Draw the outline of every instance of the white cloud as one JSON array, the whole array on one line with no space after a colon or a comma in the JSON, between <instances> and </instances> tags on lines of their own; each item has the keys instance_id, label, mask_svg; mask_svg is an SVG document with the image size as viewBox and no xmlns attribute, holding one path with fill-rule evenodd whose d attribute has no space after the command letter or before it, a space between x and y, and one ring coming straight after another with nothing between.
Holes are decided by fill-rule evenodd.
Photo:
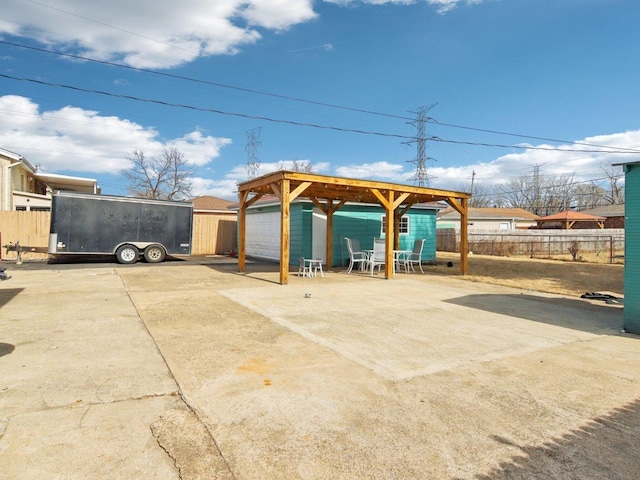
<instances>
[{"instance_id":1,"label":"white cloud","mask_svg":"<svg viewBox=\"0 0 640 480\"><path fill-rule=\"evenodd\" d=\"M535 166L539 166L541 175L572 175L576 181L585 182L605 180L604 170L608 169L613 164L635 160L640 152L640 129L607 135L600 135L576 140L576 144L560 145L550 145L542 144L534 145L537 149L526 149L517 153L509 153L501 156L490 162L454 167L443 167L435 166L428 171L435 178L431 185L435 188L456 188L470 183L474 170L476 174L475 181L479 184L490 187L506 183L511 179L533 174ZM618 149L636 149L639 153L613 153ZM583 150L608 150L604 153L587 152Z\"/></svg>"},{"instance_id":2,"label":"white cloud","mask_svg":"<svg viewBox=\"0 0 640 480\"><path fill-rule=\"evenodd\" d=\"M228 139L203 135L200 131L194 131L174 140L162 141L155 129L113 116L101 116L99 112L68 106L55 110L41 112L38 104L24 97L14 95L0 96L0 146L25 156L31 164L40 164L43 170L50 172L65 170L80 172L119 174L120 170L128 166L127 156L135 148L144 151L147 156L157 155L166 147L174 146L182 152L187 160L199 166L204 165L220 155L220 150L232 141Z\"/></svg>"},{"instance_id":3,"label":"white cloud","mask_svg":"<svg viewBox=\"0 0 640 480\"><path fill-rule=\"evenodd\" d=\"M395 164L384 161L369 163L339 167L336 170L336 175L341 177L365 179L373 179L382 181L402 183L408 183L408 178L412 175L405 170L405 166L401 164Z\"/></svg>"},{"instance_id":4,"label":"white cloud","mask_svg":"<svg viewBox=\"0 0 640 480\"><path fill-rule=\"evenodd\" d=\"M57 0L54 4L50 2L27 2L23 0L4 0L0 32L35 39L46 45L87 55L102 60L117 60L140 68L170 68L206 55L235 53L239 47L255 43L260 37L259 29L283 30L316 17L311 0L253 0L249 2L242 0L155 0L151 8L148 0Z\"/></svg>"},{"instance_id":5,"label":"white cloud","mask_svg":"<svg viewBox=\"0 0 640 480\"><path fill-rule=\"evenodd\" d=\"M454 9L460 5L472 5L481 3L486 0L423 0L428 4L434 7L437 12L443 14L448 12ZM358 3L377 5L393 4L400 5L413 4L418 3L419 0L324 0L328 3L333 3L341 5L352 5Z\"/></svg>"}]
</instances>

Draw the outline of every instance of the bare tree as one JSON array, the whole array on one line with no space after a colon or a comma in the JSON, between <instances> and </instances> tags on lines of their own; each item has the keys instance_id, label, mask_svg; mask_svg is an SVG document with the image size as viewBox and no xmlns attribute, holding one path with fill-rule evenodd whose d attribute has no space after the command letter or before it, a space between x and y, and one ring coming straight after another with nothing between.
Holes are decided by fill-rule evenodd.
<instances>
[{"instance_id":1,"label":"bare tree","mask_svg":"<svg viewBox=\"0 0 640 480\"><path fill-rule=\"evenodd\" d=\"M469 204L469 207L476 208L482 208L491 207L496 204L495 194L488 188L487 189L484 185L476 183L470 184L472 183L462 184L455 189L464 192L468 192L472 194Z\"/></svg>"},{"instance_id":2,"label":"bare tree","mask_svg":"<svg viewBox=\"0 0 640 480\"><path fill-rule=\"evenodd\" d=\"M131 154L126 157L131 163L130 168L122 171L122 175L127 179L129 192L133 196L141 198L173 200L182 200L190 197L192 190L191 178L194 173L193 166L185 160L182 152L175 148L164 148L161 157L146 157L143 151L136 148Z\"/></svg>"},{"instance_id":3,"label":"bare tree","mask_svg":"<svg viewBox=\"0 0 640 480\"><path fill-rule=\"evenodd\" d=\"M605 189L594 182L586 184L580 184L576 186L577 208L582 211L609 204L610 202L605 201L606 191Z\"/></svg>"},{"instance_id":4,"label":"bare tree","mask_svg":"<svg viewBox=\"0 0 640 480\"><path fill-rule=\"evenodd\" d=\"M294 160L292 164L292 171L306 173L312 173L313 171L313 167L310 161L308 160L301 161L297 160Z\"/></svg>"},{"instance_id":5,"label":"bare tree","mask_svg":"<svg viewBox=\"0 0 640 480\"><path fill-rule=\"evenodd\" d=\"M607 175L609 190L604 196L605 201L609 204L621 204L625 202L624 187L622 180L624 177L621 167L608 166L607 168L603 168L604 173Z\"/></svg>"},{"instance_id":6,"label":"bare tree","mask_svg":"<svg viewBox=\"0 0 640 480\"><path fill-rule=\"evenodd\" d=\"M522 208L538 215L544 216L572 208L576 205L576 184L573 174L546 176L540 174L539 167L535 166L533 175L514 178L505 185L500 187L501 197L501 202L504 206L514 208Z\"/></svg>"}]
</instances>

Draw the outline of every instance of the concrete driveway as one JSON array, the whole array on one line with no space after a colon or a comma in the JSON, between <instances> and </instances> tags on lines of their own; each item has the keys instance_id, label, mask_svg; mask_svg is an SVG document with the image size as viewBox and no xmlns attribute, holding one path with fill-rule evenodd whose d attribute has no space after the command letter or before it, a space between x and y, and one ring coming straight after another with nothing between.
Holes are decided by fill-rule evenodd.
<instances>
[{"instance_id":1,"label":"concrete driveway","mask_svg":"<svg viewBox=\"0 0 640 480\"><path fill-rule=\"evenodd\" d=\"M247 274L238 274L234 263L178 263L124 268L108 264L94 267L11 271L13 279L0 283L0 479L45 478L412 479L637 478L640 460L635 451L640 441L640 337L621 333L621 307L428 275L399 275L392 280L341 272L325 273L325 278L291 278L289 286L278 285L276 268L249 264Z\"/></svg>"}]
</instances>

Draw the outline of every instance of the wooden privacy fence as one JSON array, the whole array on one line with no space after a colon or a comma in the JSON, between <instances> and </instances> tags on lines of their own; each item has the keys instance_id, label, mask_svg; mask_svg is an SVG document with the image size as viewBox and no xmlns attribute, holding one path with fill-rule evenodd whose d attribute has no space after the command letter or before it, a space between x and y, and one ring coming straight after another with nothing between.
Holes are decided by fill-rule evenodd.
<instances>
[{"instance_id":1,"label":"wooden privacy fence","mask_svg":"<svg viewBox=\"0 0 640 480\"><path fill-rule=\"evenodd\" d=\"M236 229L237 225L236 217L228 215L194 214L193 222L192 251L192 255L209 255L216 254L220 255L233 251L237 251Z\"/></svg>"},{"instance_id":2,"label":"wooden privacy fence","mask_svg":"<svg viewBox=\"0 0 640 480\"><path fill-rule=\"evenodd\" d=\"M468 233L469 245L469 250L476 254L502 256L528 256L532 258L552 258L569 255L573 255L572 248L578 258L582 254L594 254L611 262L615 259L624 257L625 239L624 229L581 229L576 231L566 230L519 230L515 231L493 230L486 230ZM460 241L459 237L460 233L454 229L437 229L437 251L459 252Z\"/></svg>"},{"instance_id":3,"label":"wooden privacy fence","mask_svg":"<svg viewBox=\"0 0 640 480\"><path fill-rule=\"evenodd\" d=\"M19 241L22 246L43 247L48 247L51 212L37 211L0 211L0 259L7 260L17 260L17 252L7 252L4 246L10 243L14 244ZM204 255L223 254L236 249L236 217L228 215L206 215L194 214L192 237L192 255ZM49 255L38 253L29 252L23 255L24 260L46 259Z\"/></svg>"},{"instance_id":4,"label":"wooden privacy fence","mask_svg":"<svg viewBox=\"0 0 640 480\"><path fill-rule=\"evenodd\" d=\"M0 258L4 260L17 260L17 252L6 252L5 245L19 243L23 246L40 247L48 247L50 222L51 213L44 211L0 211ZM29 253L23 257L26 259L46 259L48 255L41 253Z\"/></svg>"}]
</instances>

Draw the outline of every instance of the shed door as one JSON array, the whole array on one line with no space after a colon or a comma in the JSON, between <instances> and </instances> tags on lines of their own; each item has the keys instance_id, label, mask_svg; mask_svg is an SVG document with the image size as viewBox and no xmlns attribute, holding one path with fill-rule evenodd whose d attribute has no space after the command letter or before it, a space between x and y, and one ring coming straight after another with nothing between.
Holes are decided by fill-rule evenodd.
<instances>
[{"instance_id":1,"label":"shed door","mask_svg":"<svg viewBox=\"0 0 640 480\"><path fill-rule=\"evenodd\" d=\"M327 217L318 209L314 207L312 226L312 254L313 258L320 258L324 261L326 261L326 243L327 221Z\"/></svg>"},{"instance_id":2,"label":"shed door","mask_svg":"<svg viewBox=\"0 0 640 480\"><path fill-rule=\"evenodd\" d=\"M279 261L280 257L280 211L262 212L258 214L248 214L246 218L246 254L253 257L272 260Z\"/></svg>"}]
</instances>

